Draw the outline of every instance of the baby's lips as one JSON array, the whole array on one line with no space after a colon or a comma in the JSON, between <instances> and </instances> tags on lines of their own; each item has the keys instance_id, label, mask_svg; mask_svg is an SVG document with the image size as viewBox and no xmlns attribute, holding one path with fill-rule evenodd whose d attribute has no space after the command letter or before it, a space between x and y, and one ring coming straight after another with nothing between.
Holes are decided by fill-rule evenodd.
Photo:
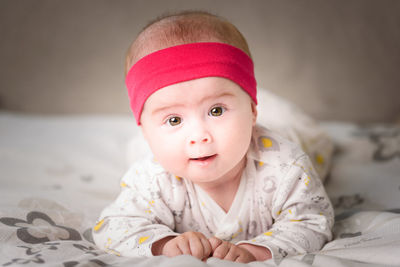
<instances>
[{"instance_id":1,"label":"baby's lips","mask_svg":"<svg viewBox=\"0 0 400 267\"><path fill-rule=\"evenodd\" d=\"M197 160L202 161L212 158L216 156L216 154L214 154L209 156L205 156L194 158L190 158L190 160Z\"/></svg>"}]
</instances>

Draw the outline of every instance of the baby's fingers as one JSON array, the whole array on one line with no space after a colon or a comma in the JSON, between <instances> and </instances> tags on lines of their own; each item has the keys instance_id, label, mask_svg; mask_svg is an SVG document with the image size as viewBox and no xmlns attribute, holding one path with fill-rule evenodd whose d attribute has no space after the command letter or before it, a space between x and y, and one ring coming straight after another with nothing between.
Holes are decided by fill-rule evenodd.
<instances>
[{"instance_id":1,"label":"baby's fingers","mask_svg":"<svg viewBox=\"0 0 400 267\"><path fill-rule=\"evenodd\" d=\"M183 254L181 249L180 246L179 248L180 244L178 241L178 237L167 242L164 246L162 250L162 254L168 257L174 257Z\"/></svg>"},{"instance_id":2,"label":"baby's fingers","mask_svg":"<svg viewBox=\"0 0 400 267\"><path fill-rule=\"evenodd\" d=\"M183 254L190 255L191 253L189 242L183 235L177 237L177 241L176 245L180 252L181 253L177 255Z\"/></svg>"},{"instance_id":3,"label":"baby's fingers","mask_svg":"<svg viewBox=\"0 0 400 267\"><path fill-rule=\"evenodd\" d=\"M222 240L219 239L215 237L210 237L212 238L208 238L210 239L208 240L211 246L211 250L214 251L215 251L216 248L222 244Z\"/></svg>"},{"instance_id":4,"label":"baby's fingers","mask_svg":"<svg viewBox=\"0 0 400 267\"><path fill-rule=\"evenodd\" d=\"M229 247L229 243L227 242L221 242L221 244L217 247L214 249L213 253L213 257L219 258L221 259L225 259L225 258L228 253L230 248Z\"/></svg>"},{"instance_id":5,"label":"baby's fingers","mask_svg":"<svg viewBox=\"0 0 400 267\"><path fill-rule=\"evenodd\" d=\"M208 257L211 251L211 247L209 244L208 240L204 238L196 236L195 238L192 238L189 240L191 255L199 259L204 259L202 258Z\"/></svg>"},{"instance_id":6,"label":"baby's fingers","mask_svg":"<svg viewBox=\"0 0 400 267\"><path fill-rule=\"evenodd\" d=\"M203 259L207 258L211 255L212 251L212 248L210 242L205 238L201 238L201 242L203 246L204 251L203 252Z\"/></svg>"},{"instance_id":7,"label":"baby's fingers","mask_svg":"<svg viewBox=\"0 0 400 267\"><path fill-rule=\"evenodd\" d=\"M183 254L179 247L177 246L173 247L169 247L168 249L164 250L163 256L164 255L168 257L174 257L180 255L182 255Z\"/></svg>"},{"instance_id":8,"label":"baby's fingers","mask_svg":"<svg viewBox=\"0 0 400 267\"><path fill-rule=\"evenodd\" d=\"M238 246L232 245L229 248L229 250L226 255L224 259L230 261L236 261L236 259L240 256L240 252L238 248L236 247Z\"/></svg>"},{"instance_id":9,"label":"baby's fingers","mask_svg":"<svg viewBox=\"0 0 400 267\"><path fill-rule=\"evenodd\" d=\"M178 248L180 252L181 253L177 255L183 254L187 255L191 255L191 252L189 244L185 242L180 243L178 244Z\"/></svg>"},{"instance_id":10,"label":"baby's fingers","mask_svg":"<svg viewBox=\"0 0 400 267\"><path fill-rule=\"evenodd\" d=\"M203 249L202 244L199 238L191 238L190 240L189 238L190 249L191 253L190 254L195 257L199 259L202 259L203 257Z\"/></svg>"}]
</instances>

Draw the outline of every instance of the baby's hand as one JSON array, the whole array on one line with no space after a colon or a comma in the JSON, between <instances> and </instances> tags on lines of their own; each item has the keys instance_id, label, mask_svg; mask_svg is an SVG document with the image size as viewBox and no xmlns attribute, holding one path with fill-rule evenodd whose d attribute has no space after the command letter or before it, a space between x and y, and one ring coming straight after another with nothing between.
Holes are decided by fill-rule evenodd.
<instances>
[{"instance_id":1,"label":"baby's hand","mask_svg":"<svg viewBox=\"0 0 400 267\"><path fill-rule=\"evenodd\" d=\"M246 249L226 241L223 241L215 237L213 237L209 239L210 245L211 243L213 253L212 256L218 258L231 261L243 263L246 263L257 260L253 254L251 253Z\"/></svg>"},{"instance_id":2,"label":"baby's hand","mask_svg":"<svg viewBox=\"0 0 400 267\"><path fill-rule=\"evenodd\" d=\"M210 255L212 251L211 249L211 245L207 238L201 233L197 232L185 232L176 237L163 239L155 243L160 243L158 244L152 244L160 247L158 250L162 253L153 253L153 255L160 254L170 257L172 257L184 254L191 255L201 260L207 259Z\"/></svg>"}]
</instances>

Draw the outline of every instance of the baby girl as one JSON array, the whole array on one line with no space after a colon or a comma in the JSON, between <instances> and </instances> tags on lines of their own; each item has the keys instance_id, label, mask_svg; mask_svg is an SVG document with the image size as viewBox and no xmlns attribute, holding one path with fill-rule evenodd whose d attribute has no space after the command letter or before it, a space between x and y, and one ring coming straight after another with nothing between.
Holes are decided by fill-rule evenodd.
<instances>
[{"instance_id":1,"label":"baby girl","mask_svg":"<svg viewBox=\"0 0 400 267\"><path fill-rule=\"evenodd\" d=\"M204 12L185 12L157 19L145 28L134 41L128 52L126 64L126 82L133 112L153 155L134 164L121 180L121 193L111 205L104 209L93 233L96 244L108 252L130 257L164 255L171 257L187 253L202 260L212 257L239 262L260 261L319 250L332 236L333 210L323 186L307 154L295 144L256 123L257 113L257 94L253 63L246 40L234 25L221 18Z\"/></svg>"}]
</instances>

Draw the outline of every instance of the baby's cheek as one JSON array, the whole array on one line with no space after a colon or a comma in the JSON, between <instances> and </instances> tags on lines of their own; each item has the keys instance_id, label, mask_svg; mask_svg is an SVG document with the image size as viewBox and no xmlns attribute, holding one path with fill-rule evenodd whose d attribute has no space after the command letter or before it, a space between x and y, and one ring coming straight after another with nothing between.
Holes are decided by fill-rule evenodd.
<instances>
[{"instance_id":1,"label":"baby's cheek","mask_svg":"<svg viewBox=\"0 0 400 267\"><path fill-rule=\"evenodd\" d=\"M242 130L238 131L236 131L235 136L233 136L231 140L231 144L235 144L236 153L242 152L240 153L246 153L250 144L251 141L252 131L251 132L252 127L243 127L241 128L237 128Z\"/></svg>"},{"instance_id":2,"label":"baby's cheek","mask_svg":"<svg viewBox=\"0 0 400 267\"><path fill-rule=\"evenodd\" d=\"M155 155L155 159L157 160L159 164L161 164L163 168L167 171L176 175L178 175L181 173L182 169L184 166L184 160L181 153L177 153L177 151L172 150L168 150L164 149L158 151L157 155Z\"/></svg>"}]
</instances>

